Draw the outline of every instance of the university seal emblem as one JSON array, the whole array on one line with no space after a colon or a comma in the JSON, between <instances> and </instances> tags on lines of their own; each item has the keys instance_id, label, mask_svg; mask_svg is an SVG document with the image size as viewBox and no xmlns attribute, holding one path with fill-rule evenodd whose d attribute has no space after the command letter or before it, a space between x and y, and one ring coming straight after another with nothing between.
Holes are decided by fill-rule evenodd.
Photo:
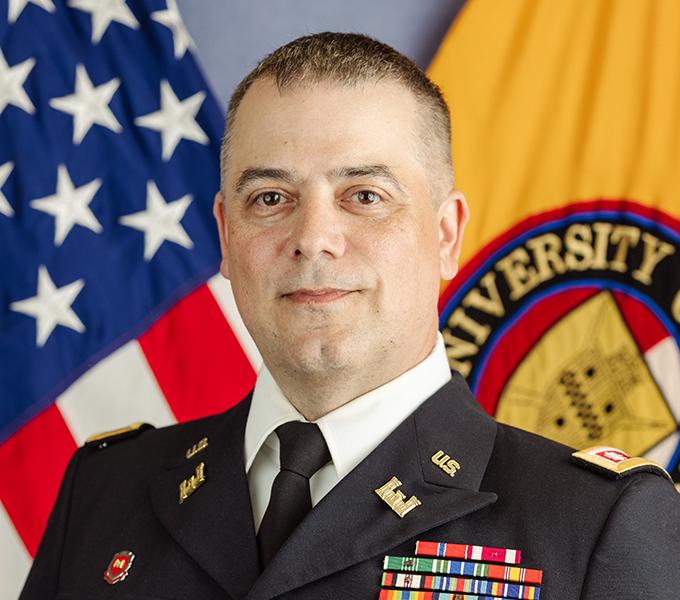
<instances>
[{"instance_id":1,"label":"university seal emblem","mask_svg":"<svg viewBox=\"0 0 680 600\"><path fill-rule=\"evenodd\" d=\"M678 478L680 395L680 223L666 214L626 200L600 200L575 204L527 219L487 246L465 266L443 294L440 303L440 324L451 366L465 377L482 405L500 421L527 429L577 448L599 445L619 447L634 455L644 455L668 467Z\"/></svg>"}]
</instances>

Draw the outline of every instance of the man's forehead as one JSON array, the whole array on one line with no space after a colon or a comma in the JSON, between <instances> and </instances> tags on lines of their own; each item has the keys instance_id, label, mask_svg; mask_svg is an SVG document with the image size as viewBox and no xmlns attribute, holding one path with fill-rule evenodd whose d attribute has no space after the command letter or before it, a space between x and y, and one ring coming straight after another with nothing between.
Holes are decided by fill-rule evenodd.
<instances>
[{"instance_id":1,"label":"man's forehead","mask_svg":"<svg viewBox=\"0 0 680 600\"><path fill-rule=\"evenodd\" d=\"M391 178L394 186L404 188L407 172L425 167L422 121L416 99L412 92L402 84L391 80L367 81L353 86L334 81L302 82L280 90L271 77L254 82L240 105L229 136L229 150L222 165L225 186L234 191L255 179L247 172L260 169L285 171L292 176L293 171L306 181L325 175L330 171L380 165L387 166L381 173L375 168L371 174Z\"/></svg>"},{"instance_id":2,"label":"man's forehead","mask_svg":"<svg viewBox=\"0 0 680 600\"><path fill-rule=\"evenodd\" d=\"M316 106L324 105L332 98L353 97L356 103L362 101L363 107L382 105L402 106L410 111L416 107L417 99L411 90L403 84L393 79L360 80L352 83L342 82L331 79L293 81L281 89L273 77L265 76L255 80L242 99L235 116L235 129L238 129L238 124L244 120L244 115L255 117L257 121L272 115L260 112L263 105L285 119L288 109L299 107L302 102L305 109L312 110ZM356 111L360 106L354 106Z\"/></svg>"},{"instance_id":3,"label":"man's forehead","mask_svg":"<svg viewBox=\"0 0 680 600\"><path fill-rule=\"evenodd\" d=\"M370 81L351 86L332 81L293 84L280 90L272 78L255 81L239 106L229 135L230 143L239 154L244 151L277 152L286 150L283 146L310 143L322 143L337 144L330 149L338 148L355 137L355 148L381 145L379 137L393 144L406 144L406 137L415 133L415 99L409 90L402 85L392 81ZM368 162L384 162L384 160L374 160Z\"/></svg>"}]
</instances>

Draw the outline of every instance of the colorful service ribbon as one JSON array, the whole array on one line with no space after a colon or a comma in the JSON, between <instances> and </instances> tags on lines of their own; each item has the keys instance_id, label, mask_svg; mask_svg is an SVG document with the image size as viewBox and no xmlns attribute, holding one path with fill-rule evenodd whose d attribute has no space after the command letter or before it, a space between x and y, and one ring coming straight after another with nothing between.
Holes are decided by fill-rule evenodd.
<instances>
[{"instance_id":1,"label":"colorful service ribbon","mask_svg":"<svg viewBox=\"0 0 680 600\"><path fill-rule=\"evenodd\" d=\"M497 548L475 545L469 545L421 541L417 541L415 554L419 556L426 556L455 559L464 559L497 562L516 565L521 562L521 550Z\"/></svg>"},{"instance_id":2,"label":"colorful service ribbon","mask_svg":"<svg viewBox=\"0 0 680 600\"><path fill-rule=\"evenodd\" d=\"M530 569L514 566L484 563L477 563L461 561L455 561L425 557L386 556L384 560L384 569L394 571L409 571L438 574L468 576L520 583L541 585L543 571L536 569Z\"/></svg>"},{"instance_id":3,"label":"colorful service ribbon","mask_svg":"<svg viewBox=\"0 0 680 600\"><path fill-rule=\"evenodd\" d=\"M409 588L420 590L432 590L448 592L460 592L493 596L517 600L540 600L540 588L533 586L484 580L409 573L385 572L382 578L382 586L387 587Z\"/></svg>"},{"instance_id":4,"label":"colorful service ribbon","mask_svg":"<svg viewBox=\"0 0 680 600\"><path fill-rule=\"evenodd\" d=\"M500 600L496 597L465 594L453 594L434 591L410 590L395 590L381 589L379 596L379 600Z\"/></svg>"}]
</instances>

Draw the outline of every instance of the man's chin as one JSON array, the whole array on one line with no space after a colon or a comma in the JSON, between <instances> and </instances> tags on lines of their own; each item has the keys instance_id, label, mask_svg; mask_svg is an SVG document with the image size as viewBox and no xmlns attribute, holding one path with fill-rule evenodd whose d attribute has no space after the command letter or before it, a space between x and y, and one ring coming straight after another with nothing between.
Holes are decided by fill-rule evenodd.
<instances>
[{"instance_id":1,"label":"man's chin","mask_svg":"<svg viewBox=\"0 0 680 600\"><path fill-rule=\"evenodd\" d=\"M310 375L319 376L325 373L329 375L340 371L351 370L357 361L356 345L350 337L330 336L324 337L312 337L306 335L306 339L299 339L291 345L288 355L288 360L299 374L306 373Z\"/></svg>"}]
</instances>

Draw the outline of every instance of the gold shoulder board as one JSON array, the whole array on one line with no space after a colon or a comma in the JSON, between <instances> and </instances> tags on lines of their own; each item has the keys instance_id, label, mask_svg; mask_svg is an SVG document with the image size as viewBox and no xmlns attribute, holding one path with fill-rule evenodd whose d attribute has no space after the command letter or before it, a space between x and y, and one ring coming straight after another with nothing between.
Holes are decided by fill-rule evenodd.
<instances>
[{"instance_id":1,"label":"gold shoulder board","mask_svg":"<svg viewBox=\"0 0 680 600\"><path fill-rule=\"evenodd\" d=\"M672 478L662 466L650 460L639 457L631 457L622 450L612 447L596 446L572 453L572 458L577 464L606 475L615 479L621 478L637 472L651 472L666 478L673 483Z\"/></svg>"},{"instance_id":2,"label":"gold shoulder board","mask_svg":"<svg viewBox=\"0 0 680 600\"><path fill-rule=\"evenodd\" d=\"M145 430L154 427L151 424L143 422L137 422L128 426L105 432L92 435L85 440L85 446L96 446L99 448L105 448L111 441L118 441L132 437Z\"/></svg>"}]
</instances>

